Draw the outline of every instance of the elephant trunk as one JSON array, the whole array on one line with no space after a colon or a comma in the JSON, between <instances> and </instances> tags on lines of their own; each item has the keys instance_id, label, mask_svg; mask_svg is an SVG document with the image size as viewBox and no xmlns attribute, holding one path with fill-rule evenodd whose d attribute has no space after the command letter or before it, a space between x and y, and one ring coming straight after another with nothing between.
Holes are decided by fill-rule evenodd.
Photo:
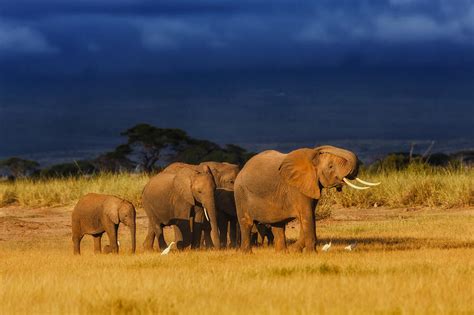
<instances>
[{"instance_id":1,"label":"elephant trunk","mask_svg":"<svg viewBox=\"0 0 474 315\"><path fill-rule=\"evenodd\" d=\"M210 222L211 228L211 236L213 244L215 248L220 249L220 240L218 230L217 220L216 209L214 200L212 200L205 206L204 207L205 215L207 212L207 216Z\"/></svg>"}]
</instances>

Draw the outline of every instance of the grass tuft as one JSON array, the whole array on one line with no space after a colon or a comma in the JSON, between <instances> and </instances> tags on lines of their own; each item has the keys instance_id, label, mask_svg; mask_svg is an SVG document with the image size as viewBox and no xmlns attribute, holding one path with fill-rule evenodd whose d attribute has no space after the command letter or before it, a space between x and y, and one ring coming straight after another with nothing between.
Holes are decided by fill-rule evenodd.
<instances>
[{"instance_id":1,"label":"grass tuft","mask_svg":"<svg viewBox=\"0 0 474 315\"><path fill-rule=\"evenodd\" d=\"M470 168L461 169L409 168L399 171L375 172L361 172L360 177L370 181L379 181L383 184L367 190L359 191L345 187L341 193L334 190L323 190L323 195L318 207L318 218L324 218L329 216L333 208L345 208L349 207L366 208L382 206L389 207L411 206L452 208L470 206L474 205L474 169ZM137 206L140 206L141 193L149 178L148 174L102 174L88 178L83 177L75 178L46 179L40 180L23 179L12 182L6 182L0 183L0 207L14 204L31 207L44 207L72 205L83 195L90 192L113 194L131 201Z\"/></svg>"}]
</instances>

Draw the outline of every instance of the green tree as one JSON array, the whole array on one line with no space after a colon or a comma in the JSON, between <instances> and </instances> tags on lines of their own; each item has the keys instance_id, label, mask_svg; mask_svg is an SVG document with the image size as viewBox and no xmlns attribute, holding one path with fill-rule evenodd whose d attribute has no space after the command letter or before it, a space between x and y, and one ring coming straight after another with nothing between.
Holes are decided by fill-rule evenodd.
<instances>
[{"instance_id":1,"label":"green tree","mask_svg":"<svg viewBox=\"0 0 474 315\"><path fill-rule=\"evenodd\" d=\"M121 135L127 137L127 143L119 146L113 151L101 155L93 161L94 166L101 171L108 171L115 172L123 170L130 170L139 165L145 172L151 172L160 165L164 165L168 163L177 161L195 164L205 161L229 162L243 165L253 154L236 145L229 144L222 148L217 144L208 140L196 139L188 136L186 132L180 129L160 128L147 124L138 124L121 133Z\"/></svg>"},{"instance_id":2,"label":"green tree","mask_svg":"<svg viewBox=\"0 0 474 315\"><path fill-rule=\"evenodd\" d=\"M31 160L24 159L16 157L12 157L7 159L0 161L0 168L6 169L13 177L17 178L30 176L38 170L39 164L38 162Z\"/></svg>"},{"instance_id":3,"label":"green tree","mask_svg":"<svg viewBox=\"0 0 474 315\"><path fill-rule=\"evenodd\" d=\"M137 163L142 166L145 171L150 172L155 168L157 162L161 160L167 160L172 159L173 156L184 148L190 139L184 130L177 129L159 128L146 124L139 124L121 133L128 138L127 144L131 151L128 155L129 161L137 160Z\"/></svg>"},{"instance_id":4,"label":"green tree","mask_svg":"<svg viewBox=\"0 0 474 315\"><path fill-rule=\"evenodd\" d=\"M137 165L127 157L133 152L133 151L128 144L124 144L118 146L114 151L108 152L101 155L92 161L96 168L102 172L119 172L125 170L130 171Z\"/></svg>"}]
</instances>

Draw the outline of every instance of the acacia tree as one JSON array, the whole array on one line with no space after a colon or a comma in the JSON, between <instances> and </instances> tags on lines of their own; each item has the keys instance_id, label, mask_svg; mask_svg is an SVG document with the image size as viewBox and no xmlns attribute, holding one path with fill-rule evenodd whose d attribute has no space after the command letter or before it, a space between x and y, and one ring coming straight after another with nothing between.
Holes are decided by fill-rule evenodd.
<instances>
[{"instance_id":1,"label":"acacia tree","mask_svg":"<svg viewBox=\"0 0 474 315\"><path fill-rule=\"evenodd\" d=\"M183 149L189 143L190 139L184 130L177 129L159 128L146 124L139 124L122 133L122 135L128 137L127 145L130 150L128 156L130 160L137 160L137 163L142 166L145 171L150 172L155 168L157 161L164 160L168 157L166 155L172 156L177 152Z\"/></svg>"},{"instance_id":2,"label":"acacia tree","mask_svg":"<svg viewBox=\"0 0 474 315\"><path fill-rule=\"evenodd\" d=\"M127 143L119 146L113 151L102 155L95 159L94 164L101 170L111 171L115 172L124 169L131 169L136 166L140 166L144 171L149 172L153 171L158 164L165 165L166 163L178 161L195 164L205 161L229 162L242 165L253 155L237 145L228 144L224 149L212 141L197 139L188 136L185 131L178 129L160 128L152 126L148 124L138 124L120 134L127 137Z\"/></svg>"}]
</instances>

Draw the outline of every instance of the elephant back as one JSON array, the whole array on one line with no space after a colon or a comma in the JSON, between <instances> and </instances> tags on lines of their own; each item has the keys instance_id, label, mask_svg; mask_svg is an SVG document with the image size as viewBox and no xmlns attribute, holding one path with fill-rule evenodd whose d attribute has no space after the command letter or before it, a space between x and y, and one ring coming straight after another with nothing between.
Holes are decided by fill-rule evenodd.
<instances>
[{"instance_id":1,"label":"elephant back","mask_svg":"<svg viewBox=\"0 0 474 315\"><path fill-rule=\"evenodd\" d=\"M236 186L245 186L246 189L262 197L272 194L276 191L280 181L279 168L286 155L277 151L269 150L258 154L251 158L240 172L237 178Z\"/></svg>"},{"instance_id":2,"label":"elephant back","mask_svg":"<svg viewBox=\"0 0 474 315\"><path fill-rule=\"evenodd\" d=\"M146 211L152 211L158 205L159 201L166 200L168 196L168 193L173 184L173 180L176 175L171 173L166 173L162 172L152 177L149 181L144 188L142 195L142 204Z\"/></svg>"}]
</instances>

